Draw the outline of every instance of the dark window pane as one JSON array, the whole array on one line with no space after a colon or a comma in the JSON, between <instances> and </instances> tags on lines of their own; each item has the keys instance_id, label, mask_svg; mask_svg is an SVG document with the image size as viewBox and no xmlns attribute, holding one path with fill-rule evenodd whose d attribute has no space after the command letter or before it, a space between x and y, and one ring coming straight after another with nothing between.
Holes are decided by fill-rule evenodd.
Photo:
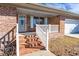
<instances>
[{"instance_id":1,"label":"dark window pane","mask_svg":"<svg viewBox=\"0 0 79 59\"><path fill-rule=\"evenodd\" d=\"M21 25L25 24L24 23L24 20L21 20Z\"/></svg>"}]
</instances>

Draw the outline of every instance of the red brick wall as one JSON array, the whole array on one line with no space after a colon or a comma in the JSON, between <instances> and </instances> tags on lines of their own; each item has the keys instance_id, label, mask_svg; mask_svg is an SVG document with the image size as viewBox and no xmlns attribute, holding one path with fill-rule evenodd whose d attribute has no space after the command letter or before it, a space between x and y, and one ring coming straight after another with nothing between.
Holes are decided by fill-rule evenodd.
<instances>
[{"instance_id":1,"label":"red brick wall","mask_svg":"<svg viewBox=\"0 0 79 59\"><path fill-rule=\"evenodd\" d=\"M60 16L52 16L54 17L50 17L48 21L49 24L58 25L59 25L59 32L63 33L64 35L64 28L65 22L64 24L65 18L66 17Z\"/></svg>"},{"instance_id":2,"label":"red brick wall","mask_svg":"<svg viewBox=\"0 0 79 59\"><path fill-rule=\"evenodd\" d=\"M12 29L16 24L16 20L17 22L16 18L17 20L16 15L16 8L14 7L1 7L0 5L0 36L5 34L7 32L11 30L9 29Z\"/></svg>"},{"instance_id":3,"label":"red brick wall","mask_svg":"<svg viewBox=\"0 0 79 59\"><path fill-rule=\"evenodd\" d=\"M64 34L65 25L64 21L65 23L65 17L61 16L58 16L60 21L60 25L59 28L60 32Z\"/></svg>"},{"instance_id":4,"label":"red brick wall","mask_svg":"<svg viewBox=\"0 0 79 59\"><path fill-rule=\"evenodd\" d=\"M60 19L56 16L53 16L49 18L48 23L54 25L59 25L59 20L57 19Z\"/></svg>"}]
</instances>

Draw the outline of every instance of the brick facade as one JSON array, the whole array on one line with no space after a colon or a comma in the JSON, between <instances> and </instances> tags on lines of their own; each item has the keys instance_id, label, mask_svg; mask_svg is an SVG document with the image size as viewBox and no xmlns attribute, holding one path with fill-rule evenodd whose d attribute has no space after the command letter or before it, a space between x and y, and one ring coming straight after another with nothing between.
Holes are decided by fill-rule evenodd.
<instances>
[{"instance_id":1,"label":"brick facade","mask_svg":"<svg viewBox=\"0 0 79 59\"><path fill-rule=\"evenodd\" d=\"M59 31L64 34L65 26L65 22L64 24L65 20L65 17L61 16L58 16L59 20Z\"/></svg>"},{"instance_id":2,"label":"brick facade","mask_svg":"<svg viewBox=\"0 0 79 59\"><path fill-rule=\"evenodd\" d=\"M6 7L0 6L0 37L9 31L11 30L9 29L12 29L16 24L16 20L17 22L16 18L17 20L16 15L16 8L14 7Z\"/></svg>"},{"instance_id":3,"label":"brick facade","mask_svg":"<svg viewBox=\"0 0 79 59\"><path fill-rule=\"evenodd\" d=\"M57 19L60 19L56 16L51 16L53 17L48 18L48 23L54 25L59 25L59 20Z\"/></svg>"},{"instance_id":4,"label":"brick facade","mask_svg":"<svg viewBox=\"0 0 79 59\"><path fill-rule=\"evenodd\" d=\"M52 16L54 17L50 17L48 21L48 23L54 25L58 25L59 26L59 30L58 31L64 34L64 27L65 23L64 25L65 18L62 16Z\"/></svg>"}]
</instances>

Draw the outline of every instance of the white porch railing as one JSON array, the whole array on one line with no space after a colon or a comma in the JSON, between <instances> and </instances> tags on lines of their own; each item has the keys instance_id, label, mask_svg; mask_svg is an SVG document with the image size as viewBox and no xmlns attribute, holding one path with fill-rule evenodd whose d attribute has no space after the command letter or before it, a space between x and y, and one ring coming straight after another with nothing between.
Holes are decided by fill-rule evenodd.
<instances>
[{"instance_id":1,"label":"white porch railing","mask_svg":"<svg viewBox=\"0 0 79 59\"><path fill-rule=\"evenodd\" d=\"M42 25L36 25L36 33L40 39L41 39L44 44L45 48L47 46L46 41L47 43L47 38L46 31L44 31L44 29L40 26Z\"/></svg>"},{"instance_id":2,"label":"white porch railing","mask_svg":"<svg viewBox=\"0 0 79 59\"><path fill-rule=\"evenodd\" d=\"M47 25L43 25L39 24L41 25L36 24L36 33L40 39L41 39L44 44L44 45L47 49L48 51L48 45L49 33L56 32L58 32L58 27L59 29L58 25L49 25L51 24Z\"/></svg>"},{"instance_id":3,"label":"white porch railing","mask_svg":"<svg viewBox=\"0 0 79 59\"><path fill-rule=\"evenodd\" d=\"M58 32L59 31L58 28L59 28L58 25L50 25L49 23L48 30L49 33L55 32Z\"/></svg>"}]
</instances>

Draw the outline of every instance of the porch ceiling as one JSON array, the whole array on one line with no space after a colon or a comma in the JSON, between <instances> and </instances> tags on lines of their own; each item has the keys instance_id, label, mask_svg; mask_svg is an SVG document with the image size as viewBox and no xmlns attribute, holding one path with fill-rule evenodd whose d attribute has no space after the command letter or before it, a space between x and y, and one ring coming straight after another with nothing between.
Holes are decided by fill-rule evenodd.
<instances>
[{"instance_id":1,"label":"porch ceiling","mask_svg":"<svg viewBox=\"0 0 79 59\"><path fill-rule=\"evenodd\" d=\"M22 14L30 15L42 17L49 17L58 15L59 14L52 13L41 11L29 9L21 8L17 8L17 13Z\"/></svg>"}]
</instances>

